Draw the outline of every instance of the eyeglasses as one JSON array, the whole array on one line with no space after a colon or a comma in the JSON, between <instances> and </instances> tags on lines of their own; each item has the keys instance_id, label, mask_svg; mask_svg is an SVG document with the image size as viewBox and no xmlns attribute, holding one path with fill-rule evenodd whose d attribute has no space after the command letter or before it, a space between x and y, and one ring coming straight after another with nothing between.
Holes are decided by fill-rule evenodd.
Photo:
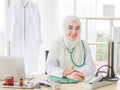
<instances>
[{"instance_id":1,"label":"eyeglasses","mask_svg":"<svg viewBox=\"0 0 120 90\"><path fill-rule=\"evenodd\" d=\"M81 27L79 26L73 27L75 26L69 25L68 24L67 30L71 32L71 31L75 30L76 31L80 31Z\"/></svg>"}]
</instances>

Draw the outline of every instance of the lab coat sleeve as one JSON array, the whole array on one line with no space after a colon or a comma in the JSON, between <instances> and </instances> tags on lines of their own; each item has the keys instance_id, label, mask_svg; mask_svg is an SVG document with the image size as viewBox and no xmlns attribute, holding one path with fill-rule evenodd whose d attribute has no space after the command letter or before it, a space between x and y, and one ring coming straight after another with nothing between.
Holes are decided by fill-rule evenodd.
<instances>
[{"instance_id":1,"label":"lab coat sleeve","mask_svg":"<svg viewBox=\"0 0 120 90\"><path fill-rule=\"evenodd\" d=\"M37 15L33 18L35 18L33 24L34 22L34 26L35 26L33 29L34 36L33 41L36 41L34 42L38 43L38 45L42 43L41 29L40 26L41 28L40 16L39 11L36 5L34 5L35 7L34 11L36 12L33 14Z\"/></svg>"},{"instance_id":2,"label":"lab coat sleeve","mask_svg":"<svg viewBox=\"0 0 120 90\"><path fill-rule=\"evenodd\" d=\"M14 9L14 5L11 5L8 10L6 17L6 30L4 34L5 36L5 40L7 41L11 41L12 39L13 34L14 30L15 20Z\"/></svg>"},{"instance_id":3,"label":"lab coat sleeve","mask_svg":"<svg viewBox=\"0 0 120 90\"><path fill-rule=\"evenodd\" d=\"M52 51L50 51L48 55L48 57L46 63L46 71L48 75L52 75L60 77L62 77L62 69L60 68L60 64L58 60L55 56L54 52Z\"/></svg>"},{"instance_id":4,"label":"lab coat sleeve","mask_svg":"<svg viewBox=\"0 0 120 90\"><path fill-rule=\"evenodd\" d=\"M95 64L91 55L90 49L87 47L86 54L86 58L85 65L81 67L76 67L75 69L80 72L82 72L85 76L85 78L89 77L94 75L96 69Z\"/></svg>"}]
</instances>

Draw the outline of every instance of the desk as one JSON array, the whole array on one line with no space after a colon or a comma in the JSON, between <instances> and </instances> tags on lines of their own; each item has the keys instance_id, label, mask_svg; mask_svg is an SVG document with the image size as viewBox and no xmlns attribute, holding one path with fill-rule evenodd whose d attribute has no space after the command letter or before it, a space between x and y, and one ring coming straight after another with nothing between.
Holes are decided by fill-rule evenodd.
<instances>
[{"instance_id":1,"label":"desk","mask_svg":"<svg viewBox=\"0 0 120 90\"><path fill-rule=\"evenodd\" d=\"M79 83L75 84L61 84L61 86L60 90L89 90L91 89L83 88L80 81ZM120 81L117 82L117 83L106 86L99 88L93 90L120 90ZM37 90L39 89L16 89L10 88L12 89L8 88L3 88L2 85L4 82L2 81L0 81L0 90ZM52 90L52 88L50 87L43 87L40 89L39 90ZM34 78L33 81L34 82L38 82L40 78L41 80L41 77L39 76L38 76Z\"/></svg>"}]
</instances>

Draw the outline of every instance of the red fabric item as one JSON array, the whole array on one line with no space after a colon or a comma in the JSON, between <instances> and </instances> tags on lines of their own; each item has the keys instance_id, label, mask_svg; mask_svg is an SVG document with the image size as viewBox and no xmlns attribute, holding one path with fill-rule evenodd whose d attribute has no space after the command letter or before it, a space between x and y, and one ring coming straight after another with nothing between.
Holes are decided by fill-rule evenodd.
<instances>
[{"instance_id":1,"label":"red fabric item","mask_svg":"<svg viewBox=\"0 0 120 90\"><path fill-rule=\"evenodd\" d=\"M13 86L14 84L14 77L10 76L6 78L5 81L5 85L9 86Z\"/></svg>"}]
</instances>

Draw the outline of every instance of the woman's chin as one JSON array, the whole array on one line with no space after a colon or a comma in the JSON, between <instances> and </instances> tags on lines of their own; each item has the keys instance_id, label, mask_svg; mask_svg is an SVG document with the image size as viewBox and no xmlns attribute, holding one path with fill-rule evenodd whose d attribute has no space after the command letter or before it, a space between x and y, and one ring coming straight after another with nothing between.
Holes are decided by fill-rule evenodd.
<instances>
[{"instance_id":1,"label":"woman's chin","mask_svg":"<svg viewBox=\"0 0 120 90\"><path fill-rule=\"evenodd\" d=\"M76 36L75 38L70 38L71 42L72 41L76 40Z\"/></svg>"}]
</instances>

